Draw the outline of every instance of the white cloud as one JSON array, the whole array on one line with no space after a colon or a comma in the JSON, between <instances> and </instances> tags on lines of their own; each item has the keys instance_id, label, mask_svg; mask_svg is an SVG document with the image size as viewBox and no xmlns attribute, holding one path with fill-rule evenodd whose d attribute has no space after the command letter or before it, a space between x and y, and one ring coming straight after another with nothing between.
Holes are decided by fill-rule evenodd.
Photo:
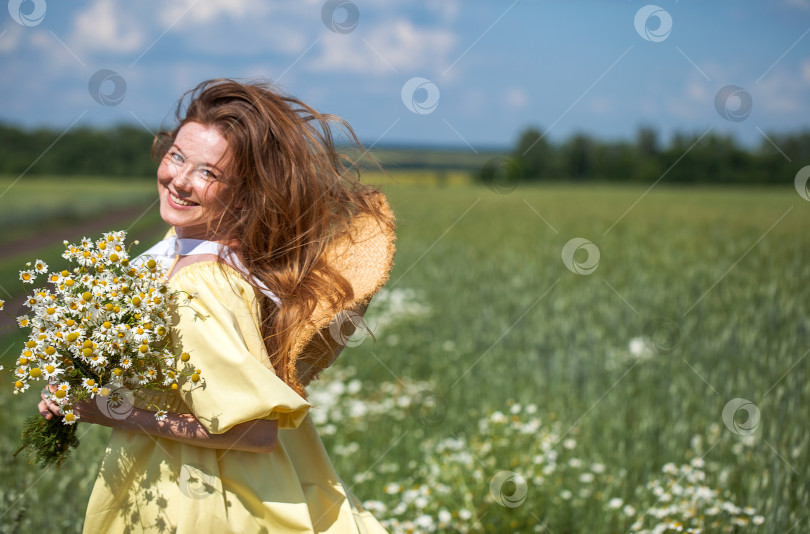
<instances>
[{"instance_id":1,"label":"white cloud","mask_svg":"<svg viewBox=\"0 0 810 534\"><path fill-rule=\"evenodd\" d=\"M143 28L139 27L136 22L143 17L134 14L123 12L125 4L118 4L110 0L97 0L84 11L78 14L75 19L72 36L69 42L70 46L79 51L100 51L124 53L132 53L142 50L146 44Z\"/></svg>"},{"instance_id":2,"label":"white cloud","mask_svg":"<svg viewBox=\"0 0 810 534\"><path fill-rule=\"evenodd\" d=\"M810 59L807 59L802 62L801 67L801 76L805 84L810 85Z\"/></svg>"},{"instance_id":3,"label":"white cloud","mask_svg":"<svg viewBox=\"0 0 810 534\"><path fill-rule=\"evenodd\" d=\"M512 88L507 90L504 96L504 100L507 105L512 108L520 109L524 108L528 105L529 99L528 95L523 88Z\"/></svg>"},{"instance_id":4,"label":"white cloud","mask_svg":"<svg viewBox=\"0 0 810 534\"><path fill-rule=\"evenodd\" d=\"M455 0L444 0L437 2L432 2L428 3L427 8L435 13L437 13L444 22L451 22L456 20L460 7L460 3Z\"/></svg>"},{"instance_id":5,"label":"white cloud","mask_svg":"<svg viewBox=\"0 0 810 534\"><path fill-rule=\"evenodd\" d=\"M789 7L797 8L805 10L810 10L810 0L784 0L784 4Z\"/></svg>"},{"instance_id":6,"label":"white cloud","mask_svg":"<svg viewBox=\"0 0 810 534\"><path fill-rule=\"evenodd\" d=\"M808 108L806 103L808 98L807 78L804 74L805 70L810 70L810 65L804 64L802 68L802 74L799 78L793 73L781 69L772 71L755 86L749 90L753 98L754 109L760 107L767 112L789 114L806 112Z\"/></svg>"},{"instance_id":7,"label":"white cloud","mask_svg":"<svg viewBox=\"0 0 810 534\"><path fill-rule=\"evenodd\" d=\"M181 22L186 23L191 22L204 24L220 20L225 17L235 20L240 20L262 16L270 10L270 3L254 0L230 0L226 1L216 0L187 0L180 2L168 2L161 14L162 23L167 26Z\"/></svg>"},{"instance_id":8,"label":"white cloud","mask_svg":"<svg viewBox=\"0 0 810 534\"><path fill-rule=\"evenodd\" d=\"M256 0L233 0L226 2L219 0L186 0L182 2L167 4L167 9L160 14L160 24L184 41L191 48L197 52L217 55L237 49L242 54L255 54L280 53L288 55L299 54L309 46L315 38L307 38L308 26L322 28L319 17L313 25L312 15L317 9L303 2L273 3Z\"/></svg>"},{"instance_id":9,"label":"white cloud","mask_svg":"<svg viewBox=\"0 0 810 534\"><path fill-rule=\"evenodd\" d=\"M324 71L347 71L371 74L383 74L404 71L411 71L431 69L435 71L447 65L447 55L457 41L455 35L447 29L429 28L418 28L405 18L390 21L377 23L366 38L353 34L345 34L328 33L321 39L321 55L309 65L313 70Z\"/></svg>"},{"instance_id":10,"label":"white cloud","mask_svg":"<svg viewBox=\"0 0 810 534\"><path fill-rule=\"evenodd\" d=\"M10 24L0 36L0 53L4 53L13 51L17 49L25 30L23 26L16 24Z\"/></svg>"},{"instance_id":11,"label":"white cloud","mask_svg":"<svg viewBox=\"0 0 810 534\"><path fill-rule=\"evenodd\" d=\"M616 110L614 103L610 99L603 96L595 96L589 100L589 107L592 112L599 115L608 115Z\"/></svg>"},{"instance_id":12,"label":"white cloud","mask_svg":"<svg viewBox=\"0 0 810 534\"><path fill-rule=\"evenodd\" d=\"M710 94L708 87L708 82L702 78L698 80L694 79L688 82L684 91L685 95L691 100L700 103L706 103L711 101L712 97Z\"/></svg>"}]
</instances>

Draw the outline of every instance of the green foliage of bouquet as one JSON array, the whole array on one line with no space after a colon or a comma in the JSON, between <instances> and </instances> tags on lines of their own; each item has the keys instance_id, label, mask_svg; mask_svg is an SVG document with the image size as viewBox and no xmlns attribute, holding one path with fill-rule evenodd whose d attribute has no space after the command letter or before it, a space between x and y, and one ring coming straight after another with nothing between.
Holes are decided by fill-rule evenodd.
<instances>
[{"instance_id":1,"label":"green foliage of bouquet","mask_svg":"<svg viewBox=\"0 0 810 534\"><path fill-rule=\"evenodd\" d=\"M123 419L132 411L134 396L141 392L179 389L179 380L200 381L200 373L189 364L189 354L175 355L168 336L172 323L172 306L187 305L180 293L168 288L165 270L153 259L139 258L130 262L128 249L124 245L125 231L107 232L96 242L84 237L78 245L65 242L66 249L62 257L77 265L70 270L48 273L48 266L39 259L19 274L23 283L34 284L38 277L46 276L51 288L37 288L28 296L25 303L31 313L17 318L18 326L31 331L14 368L14 394L25 392L34 382L42 381L56 387L42 389L47 398L59 405L62 417L48 420L38 415L28 419L21 436L21 445L15 455L26 448L43 469L51 465L62 466L72 447L77 446L76 425L80 417L73 409L76 403L94 399L107 417ZM163 420L167 412L155 405L155 418Z\"/></svg>"}]
</instances>

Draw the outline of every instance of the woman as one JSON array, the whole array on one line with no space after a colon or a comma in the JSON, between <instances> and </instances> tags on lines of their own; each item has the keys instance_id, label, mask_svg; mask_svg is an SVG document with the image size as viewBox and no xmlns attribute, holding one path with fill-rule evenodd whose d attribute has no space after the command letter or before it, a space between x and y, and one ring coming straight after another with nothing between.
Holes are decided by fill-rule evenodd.
<instances>
[{"instance_id":1,"label":"woman","mask_svg":"<svg viewBox=\"0 0 810 534\"><path fill-rule=\"evenodd\" d=\"M337 125L359 146L352 129L338 117L323 115L295 99L279 95L267 84L218 79L201 83L177 104L178 128L157 135L153 152L161 160L157 174L161 218L173 228L148 254L167 266L170 288L192 294L191 306L180 306L171 336L177 350L191 354L190 363L201 370L202 383L185 385L176 392L136 398L130 410L113 412L93 402L81 403L75 410L81 420L114 428L86 512L84 532L385 532L381 526L359 503L336 474L310 417L305 385L341 351L340 336L327 336L341 310L363 313L371 297L386 280L392 263L394 218L379 190L361 184L334 146L330 126ZM60 412L44 395L38 409L47 419ZM155 405L168 407L167 418L157 421L153 412Z\"/></svg>"}]
</instances>

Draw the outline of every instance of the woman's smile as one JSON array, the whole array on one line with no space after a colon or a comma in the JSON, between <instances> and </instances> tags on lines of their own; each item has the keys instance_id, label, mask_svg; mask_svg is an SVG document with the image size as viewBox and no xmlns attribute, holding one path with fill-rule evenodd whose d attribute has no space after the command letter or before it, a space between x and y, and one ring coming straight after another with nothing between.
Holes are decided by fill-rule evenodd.
<instances>
[{"instance_id":1,"label":"woman's smile","mask_svg":"<svg viewBox=\"0 0 810 534\"><path fill-rule=\"evenodd\" d=\"M169 200L178 206L172 206L178 209L182 209L184 207L194 207L199 206L199 204L186 200L182 199L173 193L169 190Z\"/></svg>"}]
</instances>

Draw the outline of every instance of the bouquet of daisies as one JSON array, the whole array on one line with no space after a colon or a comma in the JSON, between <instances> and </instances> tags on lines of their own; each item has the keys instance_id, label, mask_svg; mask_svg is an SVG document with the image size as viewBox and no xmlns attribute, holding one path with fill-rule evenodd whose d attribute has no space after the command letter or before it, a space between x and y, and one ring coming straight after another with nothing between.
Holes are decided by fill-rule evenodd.
<instances>
[{"instance_id":1,"label":"bouquet of daisies","mask_svg":"<svg viewBox=\"0 0 810 534\"><path fill-rule=\"evenodd\" d=\"M74 403L95 399L105 416L122 419L132 411L134 398L141 392L178 389L180 380L200 381L200 373L189 364L189 354L174 354L168 336L172 323L172 306L180 304L180 295L168 288L164 269L152 259L139 257L130 262L128 251L124 244L125 231L106 232L99 240L82 239L79 244L68 244L62 257L77 266L51 273L44 261L38 260L19 273L23 283L33 284L41 277L46 277L51 286L35 289L25 300L30 313L17 318L19 326L31 331L14 368L14 394L24 392L34 383L41 381L57 387L42 389L45 395L60 406L62 417L47 420L40 416L29 418L22 433L20 451L27 448L43 468L53 464L60 466L68 456L71 447L77 446L76 427L79 417L73 410ZM155 405L155 418L166 418L166 411Z\"/></svg>"}]
</instances>

